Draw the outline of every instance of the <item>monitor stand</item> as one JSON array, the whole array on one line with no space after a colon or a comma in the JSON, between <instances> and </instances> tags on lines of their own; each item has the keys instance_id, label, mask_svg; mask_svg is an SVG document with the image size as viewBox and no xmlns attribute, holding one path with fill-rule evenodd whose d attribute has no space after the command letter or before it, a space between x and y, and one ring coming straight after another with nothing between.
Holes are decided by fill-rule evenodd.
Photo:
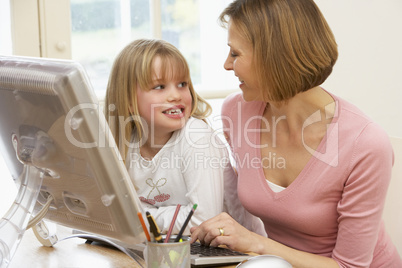
<instances>
[{"instance_id":1,"label":"monitor stand","mask_svg":"<svg viewBox=\"0 0 402 268\"><path fill-rule=\"evenodd\" d=\"M23 171L19 179L16 183L19 188L17 195L13 203L9 209L5 214L0 221L0 268L6 268L11 261L31 220L35 205L41 188L43 176L39 175L41 171L34 167L29 165L23 165ZM144 261L138 254L138 251L133 250L117 242L105 238L90 234L78 232L74 233L69 236L59 240L56 234L56 223L41 220L31 228L40 243L45 246L50 247L63 240L76 237L86 239L91 242L94 241L104 243L112 246L123 252L135 261L142 267L146 267Z\"/></svg>"},{"instance_id":2,"label":"monitor stand","mask_svg":"<svg viewBox=\"0 0 402 268\"><path fill-rule=\"evenodd\" d=\"M43 177L38 174L40 171L34 167L27 165L23 165L23 171L19 179L16 183L19 184L19 189L16 197L13 203L9 209L5 214L0 221L0 267L4 268L8 266L21 241L30 219L41 187ZM34 176L30 175L34 174Z\"/></svg>"},{"instance_id":3,"label":"monitor stand","mask_svg":"<svg viewBox=\"0 0 402 268\"><path fill-rule=\"evenodd\" d=\"M86 239L86 244L91 244L95 242L100 244L103 245L109 246L121 251L127 255L132 259L137 262L137 264L141 267L146 267L145 260L144 261L143 251L145 248L145 243L144 246L140 245L135 245L132 247L128 247L124 245L123 245L117 241L115 241L102 237L101 237L91 234L80 232L82 231L73 230L73 235L66 238L72 238L76 237L84 239Z\"/></svg>"}]
</instances>

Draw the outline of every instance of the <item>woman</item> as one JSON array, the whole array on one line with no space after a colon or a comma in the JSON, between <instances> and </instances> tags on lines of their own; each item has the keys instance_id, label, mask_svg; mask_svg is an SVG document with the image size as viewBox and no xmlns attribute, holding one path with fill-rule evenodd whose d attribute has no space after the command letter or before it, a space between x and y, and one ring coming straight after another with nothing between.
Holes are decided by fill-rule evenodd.
<instances>
[{"instance_id":1,"label":"woman","mask_svg":"<svg viewBox=\"0 0 402 268\"><path fill-rule=\"evenodd\" d=\"M247 210L263 221L268 238L251 232L237 223L227 214L223 213L192 229L192 241L198 240L211 246L224 245L235 250L277 255L282 257L296 267L402 267L402 262L384 227L381 216L390 179L393 160L393 152L386 133L354 106L320 87L330 74L338 56L335 39L321 12L312 0L237 0L230 4L220 16L221 22L228 27L228 42L230 52L224 66L239 78L241 93L232 95L225 100L222 110L224 129L237 165L239 199Z\"/></svg>"}]
</instances>

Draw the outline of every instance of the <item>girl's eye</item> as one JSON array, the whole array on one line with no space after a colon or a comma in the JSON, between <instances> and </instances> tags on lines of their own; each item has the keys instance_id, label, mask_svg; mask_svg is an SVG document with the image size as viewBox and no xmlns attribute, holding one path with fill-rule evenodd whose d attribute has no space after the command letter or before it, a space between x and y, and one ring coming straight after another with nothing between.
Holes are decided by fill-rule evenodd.
<instances>
[{"instance_id":1,"label":"girl's eye","mask_svg":"<svg viewBox=\"0 0 402 268\"><path fill-rule=\"evenodd\" d=\"M151 89L158 90L163 89L166 87L163 85L158 85L154 87Z\"/></svg>"},{"instance_id":2,"label":"girl's eye","mask_svg":"<svg viewBox=\"0 0 402 268\"><path fill-rule=\"evenodd\" d=\"M178 84L178 87L185 87L189 84L186 82L182 82Z\"/></svg>"}]
</instances>

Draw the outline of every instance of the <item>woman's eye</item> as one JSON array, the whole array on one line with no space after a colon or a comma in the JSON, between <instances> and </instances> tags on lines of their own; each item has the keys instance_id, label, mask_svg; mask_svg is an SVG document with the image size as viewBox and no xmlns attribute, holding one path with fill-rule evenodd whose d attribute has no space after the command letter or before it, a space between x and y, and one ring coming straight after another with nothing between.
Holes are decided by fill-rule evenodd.
<instances>
[{"instance_id":1,"label":"woman's eye","mask_svg":"<svg viewBox=\"0 0 402 268\"><path fill-rule=\"evenodd\" d=\"M230 52L230 56L233 57L237 57L238 56L237 53L233 52Z\"/></svg>"},{"instance_id":2,"label":"woman's eye","mask_svg":"<svg viewBox=\"0 0 402 268\"><path fill-rule=\"evenodd\" d=\"M186 82L182 82L177 86L181 87L185 87L189 84Z\"/></svg>"}]
</instances>

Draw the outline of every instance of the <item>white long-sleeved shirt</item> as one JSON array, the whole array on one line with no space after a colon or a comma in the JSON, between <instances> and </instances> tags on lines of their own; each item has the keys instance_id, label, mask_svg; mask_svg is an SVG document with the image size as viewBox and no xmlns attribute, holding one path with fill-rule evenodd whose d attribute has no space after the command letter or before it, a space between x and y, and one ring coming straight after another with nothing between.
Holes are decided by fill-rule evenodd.
<instances>
[{"instance_id":1,"label":"white long-sleeved shirt","mask_svg":"<svg viewBox=\"0 0 402 268\"><path fill-rule=\"evenodd\" d=\"M149 211L153 216L162 233L167 233L177 205L181 205L172 233L178 233L194 204L198 206L183 235L189 235L190 227L197 226L206 220L222 212L223 208L224 186L224 176L233 176L233 170L230 164L226 147L211 127L202 120L190 118L184 128L174 132L171 138L154 157L150 162L141 157L139 147L134 145L129 149L126 164L131 178L137 190L144 211Z\"/></svg>"}]
</instances>

